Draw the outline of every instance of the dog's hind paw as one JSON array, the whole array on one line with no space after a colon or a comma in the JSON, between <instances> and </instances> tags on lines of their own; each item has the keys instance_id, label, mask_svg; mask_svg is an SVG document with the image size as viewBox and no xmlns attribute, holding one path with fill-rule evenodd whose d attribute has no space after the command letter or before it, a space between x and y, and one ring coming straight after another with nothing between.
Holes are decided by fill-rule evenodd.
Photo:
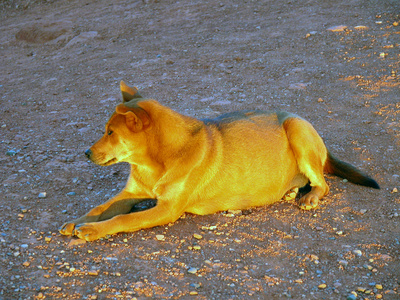
<instances>
[{"instance_id":1,"label":"dog's hind paw","mask_svg":"<svg viewBox=\"0 0 400 300\"><path fill-rule=\"evenodd\" d=\"M299 207L304 210L309 210L318 207L319 200L317 196L310 192L304 196L299 200Z\"/></svg>"},{"instance_id":2,"label":"dog's hind paw","mask_svg":"<svg viewBox=\"0 0 400 300\"><path fill-rule=\"evenodd\" d=\"M295 200L296 197L299 190L298 186L293 188L287 191L283 197L281 198L285 201L288 201Z\"/></svg>"}]
</instances>

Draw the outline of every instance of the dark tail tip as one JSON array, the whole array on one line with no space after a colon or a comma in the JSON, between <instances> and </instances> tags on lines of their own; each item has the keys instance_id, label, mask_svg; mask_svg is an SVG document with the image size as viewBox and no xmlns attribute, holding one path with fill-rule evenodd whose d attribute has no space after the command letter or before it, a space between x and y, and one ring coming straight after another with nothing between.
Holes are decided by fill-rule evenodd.
<instances>
[{"instance_id":1,"label":"dark tail tip","mask_svg":"<svg viewBox=\"0 0 400 300\"><path fill-rule=\"evenodd\" d=\"M348 163L342 161L336 158L328 152L328 157L324 168L326 172L333 174L342 178L346 179L350 182L360 185L370 187L376 189L380 189L379 184L373 179L352 165Z\"/></svg>"},{"instance_id":2,"label":"dark tail tip","mask_svg":"<svg viewBox=\"0 0 400 300\"><path fill-rule=\"evenodd\" d=\"M360 180L360 183L356 183L358 184L369 187L376 189L380 189L380 187L378 183L373 179L365 175L362 175L365 177Z\"/></svg>"}]
</instances>

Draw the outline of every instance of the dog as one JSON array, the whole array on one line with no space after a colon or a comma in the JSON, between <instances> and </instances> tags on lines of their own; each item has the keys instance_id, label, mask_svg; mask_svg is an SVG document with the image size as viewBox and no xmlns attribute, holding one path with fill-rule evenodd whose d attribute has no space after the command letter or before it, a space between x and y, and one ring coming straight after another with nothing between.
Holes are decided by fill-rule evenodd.
<instances>
[{"instance_id":1,"label":"dog","mask_svg":"<svg viewBox=\"0 0 400 300\"><path fill-rule=\"evenodd\" d=\"M105 126L105 133L85 154L93 162L101 166L107 166L121 162L128 162L131 168L129 178L124 189L113 198L89 211L86 215L65 224L60 228L60 233L69 236L74 235L89 242L118 232L131 232L175 222L184 212L201 215L230 210L241 210L274 203L282 199L294 199L299 188L310 185L309 192L300 198L299 207L306 210L317 208L320 199L328 193L329 189L324 177L324 172L336 175L356 184L379 189L378 183L355 167L336 158L328 151L323 141L311 124L298 116L287 112L244 111L225 114L213 119L200 120L182 115L152 99L143 98L135 87L130 87L121 81L120 87L123 99ZM142 204L141 210L134 208Z\"/></svg>"}]
</instances>

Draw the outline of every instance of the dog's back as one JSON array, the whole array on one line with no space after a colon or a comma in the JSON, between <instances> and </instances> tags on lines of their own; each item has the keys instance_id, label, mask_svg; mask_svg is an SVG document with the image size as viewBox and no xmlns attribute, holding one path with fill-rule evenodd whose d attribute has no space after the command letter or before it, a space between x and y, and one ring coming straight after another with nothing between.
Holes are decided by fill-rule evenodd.
<instances>
[{"instance_id":1,"label":"dog's back","mask_svg":"<svg viewBox=\"0 0 400 300\"><path fill-rule=\"evenodd\" d=\"M201 168L204 172L203 176L193 177L195 189L194 199L188 211L197 214L207 214L212 212L230 209L241 209L273 203L280 199L292 187L296 185L303 185L307 183L306 177L299 174L295 158L290 148L289 142L278 114L274 112L254 111L244 111L225 114L215 119L207 119L203 120L206 126L204 130L213 138L212 149L207 150L208 154L202 163ZM203 201L195 200L199 198Z\"/></svg>"}]
</instances>

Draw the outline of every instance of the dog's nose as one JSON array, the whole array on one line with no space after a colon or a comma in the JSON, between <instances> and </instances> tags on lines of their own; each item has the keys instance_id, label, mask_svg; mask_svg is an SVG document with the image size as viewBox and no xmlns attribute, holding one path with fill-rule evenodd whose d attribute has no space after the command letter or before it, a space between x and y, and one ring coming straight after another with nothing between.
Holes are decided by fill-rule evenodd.
<instances>
[{"instance_id":1,"label":"dog's nose","mask_svg":"<svg viewBox=\"0 0 400 300\"><path fill-rule=\"evenodd\" d=\"M89 149L88 148L85 152L86 157L90 159L91 155L92 155L92 151Z\"/></svg>"}]
</instances>

